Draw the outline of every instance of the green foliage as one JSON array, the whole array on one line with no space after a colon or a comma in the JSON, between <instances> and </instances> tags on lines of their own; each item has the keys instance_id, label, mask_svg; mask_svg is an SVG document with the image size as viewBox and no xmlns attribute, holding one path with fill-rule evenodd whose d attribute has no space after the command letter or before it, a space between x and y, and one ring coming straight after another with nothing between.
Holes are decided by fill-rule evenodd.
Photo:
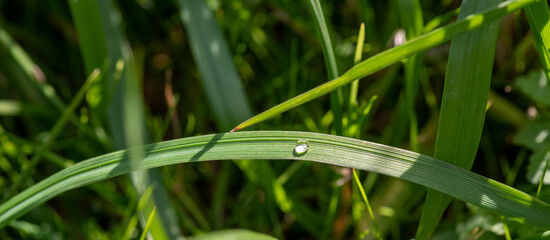
<instances>
[{"instance_id":1,"label":"green foliage","mask_svg":"<svg viewBox=\"0 0 550 240\"><path fill-rule=\"evenodd\" d=\"M515 139L515 143L526 147L532 150L533 152L529 159L526 178L533 184L550 184L550 169L547 168L547 164L550 160L549 149L550 151L550 125L547 120L547 116L543 115L542 119L530 123L519 131ZM526 76L520 77L515 81L515 86L521 91L535 102L546 106L550 106L550 86L548 86L548 80L543 71L533 71ZM544 109L542 114L545 114Z\"/></svg>"},{"instance_id":2,"label":"green foliage","mask_svg":"<svg viewBox=\"0 0 550 240\"><path fill-rule=\"evenodd\" d=\"M463 33L483 26L492 23L494 19L512 12L530 3L530 1L509 1L492 8L488 9L484 12L476 15L469 15L460 21L438 29L410 41L406 43L383 52L368 59L355 66L340 76L340 77L284 102L267 110L240 124L233 129L232 132L245 128L263 121L324 95L352 82L356 79L360 79L419 52L423 51L441 44L450 40L455 36Z\"/></svg>"},{"instance_id":3,"label":"green foliage","mask_svg":"<svg viewBox=\"0 0 550 240\"><path fill-rule=\"evenodd\" d=\"M550 123L544 121L542 122L533 122L528 125L520 131L518 133L515 139L516 143L524 146L534 151L546 149L545 148L550 145Z\"/></svg>"},{"instance_id":4,"label":"green foliage","mask_svg":"<svg viewBox=\"0 0 550 240\"><path fill-rule=\"evenodd\" d=\"M535 101L550 107L550 85L547 83L549 82L546 76L543 71L533 71L526 76L520 77L515 81L515 85L518 89L531 98Z\"/></svg>"},{"instance_id":5,"label":"green foliage","mask_svg":"<svg viewBox=\"0 0 550 240\"><path fill-rule=\"evenodd\" d=\"M550 92L548 87L550 16L546 0L472 1L443 0L343 1L322 0L294 1L287 0L245 1L194 0L40 1L0 1L0 190L0 233L0 239L88 238L93 239L180 239L367 239L423 239L533 239L548 238L550 190L549 149ZM102 73L92 83L84 81L96 68ZM234 132L253 125L258 131Z\"/></svg>"}]
</instances>

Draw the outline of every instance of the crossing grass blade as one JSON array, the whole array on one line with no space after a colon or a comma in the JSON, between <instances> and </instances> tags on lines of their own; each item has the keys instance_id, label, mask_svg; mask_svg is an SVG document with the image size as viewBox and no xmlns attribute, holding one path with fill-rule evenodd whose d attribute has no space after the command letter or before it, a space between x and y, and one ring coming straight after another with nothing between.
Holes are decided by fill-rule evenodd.
<instances>
[{"instance_id":1,"label":"crossing grass blade","mask_svg":"<svg viewBox=\"0 0 550 240\"><path fill-rule=\"evenodd\" d=\"M189 43L198 69L200 73L200 77L217 124L219 129L223 131L229 130L236 122L240 122L252 115L246 96L241 85L239 76L235 68L224 37L216 21L215 16L212 11L204 1L196 0L178 0L180 15L190 39Z\"/></svg>"},{"instance_id":2,"label":"crossing grass blade","mask_svg":"<svg viewBox=\"0 0 550 240\"><path fill-rule=\"evenodd\" d=\"M477 151L483 129L486 109L493 67L498 29L498 22L494 22L478 29L454 38L451 44L450 55L448 61L439 119L434 157L468 170L472 167ZM415 239L429 239L444 211L453 199L440 192L429 189L417 233ZM483 1L467 0L462 3L459 19L465 19L468 15L482 11L500 3L500 0Z\"/></svg>"},{"instance_id":3,"label":"crossing grass blade","mask_svg":"<svg viewBox=\"0 0 550 240\"><path fill-rule=\"evenodd\" d=\"M155 215L156 209L156 207L154 207L149 216L147 219L146 224L142 233L140 240L144 240L148 234L150 228Z\"/></svg>"},{"instance_id":4,"label":"crossing grass blade","mask_svg":"<svg viewBox=\"0 0 550 240\"><path fill-rule=\"evenodd\" d=\"M108 73L102 83L100 90L95 96L101 99L105 107L96 107L97 115L107 117L112 137L113 136L115 148L120 149L141 145L149 142L145 127L143 106L140 94L138 75L135 63L132 56L132 52L122 30L120 14L113 3L108 1L98 1L85 0L81 1L68 1L75 23L86 68L94 67L105 68ZM155 204L158 209L151 226L151 234L157 239L177 238L180 234L178 228L172 227L177 225L169 199L157 169L153 169L146 174L142 172L133 172L131 178L134 187L140 195L145 191L147 183L155 185L153 196L142 209L142 221L144 225L146 216L150 216ZM139 155L135 155L133 166L139 165L141 160Z\"/></svg>"},{"instance_id":5,"label":"crossing grass blade","mask_svg":"<svg viewBox=\"0 0 550 240\"><path fill-rule=\"evenodd\" d=\"M319 0L310 0L308 1L310 9L314 16L314 22L317 29L318 35L320 39L326 66L327 72L330 79L335 79L340 76L332 43L321 5ZM333 125L336 135L342 135L342 131L343 101L343 94L341 89L337 89L335 92L331 93L330 99L331 103L331 109L334 115Z\"/></svg>"},{"instance_id":6,"label":"crossing grass blade","mask_svg":"<svg viewBox=\"0 0 550 240\"><path fill-rule=\"evenodd\" d=\"M550 228L550 205L534 198L527 194L508 186L440 160L427 156L401 149L355 139L317 133L284 131L253 131L230 134L217 134L186 138L147 145L139 148L145 155L140 169L146 169L175 164L226 159L251 159L296 160L311 161L371 171L416 183L442 192L448 195L520 222L543 228ZM0 228L44 202L68 190L129 173L131 169L129 159L136 149L115 152L85 160L61 171L36 184L0 205ZM300 139L308 139L309 149L304 155L297 155L294 151L296 143Z\"/></svg>"},{"instance_id":7,"label":"crossing grass blade","mask_svg":"<svg viewBox=\"0 0 550 240\"><path fill-rule=\"evenodd\" d=\"M138 224L139 217L142 209L144 205L148 202L153 190L152 186L149 186L143 193L138 201L138 199L137 198L135 204L130 205L129 207L131 207L128 212L128 223L125 230L120 238L122 240L127 240L131 239L132 235L136 231L136 227ZM137 209L136 214L131 214L131 211L132 213L135 207L136 211Z\"/></svg>"},{"instance_id":8,"label":"crossing grass blade","mask_svg":"<svg viewBox=\"0 0 550 240\"><path fill-rule=\"evenodd\" d=\"M427 33L433 30L438 27L444 22L457 15L459 14L460 8L457 8L443 15L441 15L431 20L424 26L423 33Z\"/></svg>"},{"instance_id":9,"label":"crossing grass blade","mask_svg":"<svg viewBox=\"0 0 550 240\"><path fill-rule=\"evenodd\" d=\"M370 204L367 196L355 169L352 169L354 179L361 194L361 196L364 202L367 207L367 210L369 214L369 216L372 222L373 226L374 235L375 235L377 239L383 239L377 224L372 208Z\"/></svg>"},{"instance_id":10,"label":"crossing grass blade","mask_svg":"<svg viewBox=\"0 0 550 240\"><path fill-rule=\"evenodd\" d=\"M10 56L12 61L23 70L25 77L19 78L29 86L35 86L39 93L55 107L59 111L63 112L66 106L59 97L53 87L45 81L45 77L40 69L28 55L19 44L16 43L8 33L2 28L0 28L0 48L5 48L7 51L7 56Z\"/></svg>"},{"instance_id":11,"label":"crossing grass blade","mask_svg":"<svg viewBox=\"0 0 550 240\"><path fill-rule=\"evenodd\" d=\"M537 50L545 73L548 81L550 81L550 15L547 1L541 0L534 4L527 6L524 10L532 32L535 42L535 46Z\"/></svg>"},{"instance_id":12,"label":"crossing grass blade","mask_svg":"<svg viewBox=\"0 0 550 240\"><path fill-rule=\"evenodd\" d=\"M314 16L314 21L321 44L326 67L329 79L334 79L339 77L340 75L331 39L320 2L319 0L310 0L308 1L310 9ZM331 232L332 232L337 211L340 200L341 190L341 186L335 185L332 189L331 197L329 202L328 211L325 216L323 231L321 233L320 239L328 239ZM333 117L333 129L335 134L342 136L343 134L343 115L344 101L342 89L338 89L330 94L330 100Z\"/></svg>"},{"instance_id":13,"label":"crossing grass blade","mask_svg":"<svg viewBox=\"0 0 550 240\"><path fill-rule=\"evenodd\" d=\"M14 41L7 31L0 27L0 52L8 54L1 54L0 61L2 64L3 68L8 68L13 67L12 71L22 70L23 74L9 77L14 84L21 84L21 88L32 101L42 104L47 101L62 114L66 110L67 106L66 105L59 96L55 88L51 85L48 82L45 75L40 68L18 43ZM87 135L100 142L104 143L106 140L98 137L96 133L88 126L80 122L76 115L71 114L68 119L73 125L77 126L84 131ZM89 72L87 72L86 76L90 75L95 68L91 68Z\"/></svg>"},{"instance_id":14,"label":"crossing grass blade","mask_svg":"<svg viewBox=\"0 0 550 240\"><path fill-rule=\"evenodd\" d=\"M295 107L310 101L350 83L356 79L362 78L413 55L421 52L448 41L454 37L493 22L503 16L518 10L538 0L517 0L503 2L494 7L487 10L482 13L468 16L459 21L437 29L412 40L404 44L385 51L365 60L349 70L338 78L328 82L280 104L249 119L235 127L229 132L234 132L271 118Z\"/></svg>"},{"instance_id":15,"label":"crossing grass blade","mask_svg":"<svg viewBox=\"0 0 550 240\"><path fill-rule=\"evenodd\" d=\"M248 118L252 115L247 98L242 88L240 78L234 65L228 48L219 26L207 3L201 0L179 0L180 15L190 39L191 50L200 73L205 92L208 97L209 103L216 117L217 128L221 131L228 131L231 127ZM276 181L276 175L268 162L260 161L240 161L235 163L253 183L257 185L267 192L267 210L273 225L274 231L278 237L283 237L281 224L276 218L276 211L277 207L284 212L289 212L291 204L282 185ZM226 179L219 178L214 198L214 220L217 229L222 228L222 218L224 199L227 194L227 188ZM228 168L227 163L222 163L222 168Z\"/></svg>"},{"instance_id":16,"label":"crossing grass blade","mask_svg":"<svg viewBox=\"0 0 550 240\"><path fill-rule=\"evenodd\" d=\"M420 78L422 66L422 55L418 54L419 55L414 55L408 58L404 64L405 74L405 100L407 105L407 109L409 121L409 135L410 149L413 151L418 152L418 123L414 107ZM406 39L409 40L416 38L422 33L423 23L422 11L420 7L420 3L416 0L399 0L398 4L402 26L404 27L406 35Z\"/></svg>"}]
</instances>

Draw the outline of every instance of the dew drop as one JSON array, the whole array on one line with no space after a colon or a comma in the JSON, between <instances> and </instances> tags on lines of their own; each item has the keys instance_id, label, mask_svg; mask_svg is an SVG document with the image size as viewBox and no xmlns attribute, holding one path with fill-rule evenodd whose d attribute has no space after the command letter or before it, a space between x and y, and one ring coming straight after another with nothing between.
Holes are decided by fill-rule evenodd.
<instances>
[{"instance_id":1,"label":"dew drop","mask_svg":"<svg viewBox=\"0 0 550 240\"><path fill-rule=\"evenodd\" d=\"M309 145L308 141L303 139L299 139L296 143L294 150L294 153L298 155L302 155L306 153L309 149Z\"/></svg>"}]
</instances>

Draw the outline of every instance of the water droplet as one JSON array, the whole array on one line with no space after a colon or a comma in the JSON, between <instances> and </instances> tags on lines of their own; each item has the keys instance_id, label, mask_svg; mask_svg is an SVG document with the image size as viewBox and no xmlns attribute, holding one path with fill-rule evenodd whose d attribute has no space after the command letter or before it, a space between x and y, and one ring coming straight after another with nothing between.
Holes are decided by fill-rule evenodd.
<instances>
[{"instance_id":1,"label":"water droplet","mask_svg":"<svg viewBox=\"0 0 550 240\"><path fill-rule=\"evenodd\" d=\"M294 153L298 155L302 155L306 153L309 149L309 145L308 141L303 139L299 139L296 144L294 149Z\"/></svg>"}]
</instances>

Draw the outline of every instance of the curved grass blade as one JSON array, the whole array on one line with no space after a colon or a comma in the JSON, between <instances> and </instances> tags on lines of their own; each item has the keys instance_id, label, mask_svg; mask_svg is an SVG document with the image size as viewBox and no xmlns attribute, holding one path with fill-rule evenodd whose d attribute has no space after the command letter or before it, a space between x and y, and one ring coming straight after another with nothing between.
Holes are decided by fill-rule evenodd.
<instances>
[{"instance_id":1,"label":"curved grass blade","mask_svg":"<svg viewBox=\"0 0 550 240\"><path fill-rule=\"evenodd\" d=\"M434 157L468 170L472 167L482 134L493 67L498 29L498 21L492 23L453 39L451 46L447 68L440 112ZM451 202L452 198L434 190L428 189L426 200L417 233L415 239L429 239L446 208ZM500 0L481 1L473 0L464 0L458 18L463 19L470 14L482 11L498 4Z\"/></svg>"},{"instance_id":2,"label":"curved grass blade","mask_svg":"<svg viewBox=\"0 0 550 240\"><path fill-rule=\"evenodd\" d=\"M271 118L295 107L310 101L350 83L356 79L360 79L410 56L446 42L459 35L490 23L503 16L518 10L539 0L515 0L504 2L482 13L468 16L462 20L437 29L431 32L414 39L400 46L390 49L365 60L352 68L338 78L321 85L302 94L284 102L276 106L249 119L235 127L229 132L234 132Z\"/></svg>"},{"instance_id":3,"label":"curved grass blade","mask_svg":"<svg viewBox=\"0 0 550 240\"><path fill-rule=\"evenodd\" d=\"M147 169L174 164L226 159L280 159L312 161L375 172L420 184L480 207L520 222L543 228L550 228L550 205L534 198L527 194L508 186L437 159L405 150L365 141L337 136L316 133L285 131L253 131L230 134L217 134L192 137L152 144L140 147L146 155L140 168ZM61 171L34 185L6 202L0 205L0 228L44 202L68 190L129 173L130 167L129 159L134 151L124 150L88 159ZM300 156L294 150L298 139L307 139L309 143L309 150Z\"/></svg>"}]
</instances>

